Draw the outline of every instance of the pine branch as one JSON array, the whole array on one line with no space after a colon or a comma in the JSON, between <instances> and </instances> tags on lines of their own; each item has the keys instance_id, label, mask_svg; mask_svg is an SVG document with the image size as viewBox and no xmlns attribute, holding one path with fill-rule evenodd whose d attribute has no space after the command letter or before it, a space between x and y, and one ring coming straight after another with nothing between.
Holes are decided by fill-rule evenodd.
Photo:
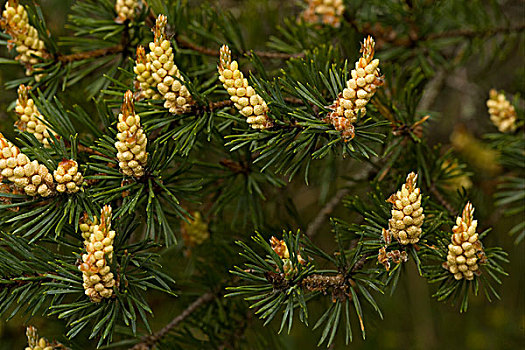
<instances>
[{"instance_id":1,"label":"pine branch","mask_svg":"<svg viewBox=\"0 0 525 350\"><path fill-rule=\"evenodd\" d=\"M348 273L341 272L334 275L330 275L318 273L311 274L297 282L297 286L309 292L321 292L325 295L330 293L333 301L338 300L352 300L352 296L350 293L350 288L355 287L356 283L350 276L363 268L367 259L372 254L368 253L361 257ZM265 273L266 280L272 284L275 290L286 291L293 286L294 282L286 277L285 274L269 271Z\"/></svg>"},{"instance_id":2,"label":"pine branch","mask_svg":"<svg viewBox=\"0 0 525 350\"><path fill-rule=\"evenodd\" d=\"M25 274L20 276L5 278L0 286L0 291L1 291L7 288L12 288L13 285L17 285L15 286L18 287L35 282L36 279L40 281L48 279L52 280L54 275L50 273L44 274L37 274L31 275Z\"/></svg>"},{"instance_id":3,"label":"pine branch","mask_svg":"<svg viewBox=\"0 0 525 350\"><path fill-rule=\"evenodd\" d=\"M289 102L287 103L293 104L304 105L304 101L298 98L292 97L284 97L284 101Z\"/></svg>"},{"instance_id":4,"label":"pine branch","mask_svg":"<svg viewBox=\"0 0 525 350\"><path fill-rule=\"evenodd\" d=\"M59 54L56 59L60 62L67 63L77 61L85 60L85 59L102 57L113 54L121 53L126 50L126 46L120 44L115 46L99 49L77 53L66 55Z\"/></svg>"},{"instance_id":5,"label":"pine branch","mask_svg":"<svg viewBox=\"0 0 525 350\"><path fill-rule=\"evenodd\" d=\"M104 156L103 154L87 146L86 146L79 144L77 147L79 152L82 152L91 154L95 155Z\"/></svg>"},{"instance_id":6,"label":"pine branch","mask_svg":"<svg viewBox=\"0 0 525 350\"><path fill-rule=\"evenodd\" d=\"M196 44L191 42L179 35L175 39L178 45L181 47L195 51L208 56L215 57L219 57L219 49L213 49L202 46ZM303 53L289 54L277 52L259 51L250 51L243 54L250 56L254 54L262 58L273 59L281 59L300 58L306 55Z\"/></svg>"},{"instance_id":7,"label":"pine branch","mask_svg":"<svg viewBox=\"0 0 525 350\"><path fill-rule=\"evenodd\" d=\"M292 58L301 58L305 57L305 53L301 53L289 54L276 52L260 51L255 50L257 51L254 51L246 52L246 55L250 56L253 54L263 58L274 59L284 59L284 60Z\"/></svg>"},{"instance_id":8,"label":"pine branch","mask_svg":"<svg viewBox=\"0 0 525 350\"><path fill-rule=\"evenodd\" d=\"M349 189L345 187L338 190L335 194L319 212L315 219L309 223L306 231L306 235L310 238L317 234L318 231L321 227L328 216L332 213L335 208L339 203L350 191Z\"/></svg>"},{"instance_id":9,"label":"pine branch","mask_svg":"<svg viewBox=\"0 0 525 350\"><path fill-rule=\"evenodd\" d=\"M373 172L373 168L369 165L361 168L360 172L356 174L356 179L348 182L344 188L339 189L336 193L319 212L315 219L311 221L307 228L306 232L306 236L312 238L318 231L328 216L332 213L335 208L339 203L350 191L348 187L369 178Z\"/></svg>"},{"instance_id":10,"label":"pine branch","mask_svg":"<svg viewBox=\"0 0 525 350\"><path fill-rule=\"evenodd\" d=\"M195 51L207 56L215 57L219 57L219 50L206 47L193 43L188 40L180 35L174 36L174 38L178 46ZM279 52L259 51L250 51L243 54L250 56L253 54L263 58L274 59L281 59L300 58L305 56L305 53L288 54ZM154 23L156 18L154 13L151 10L148 17L148 21Z\"/></svg>"},{"instance_id":11,"label":"pine branch","mask_svg":"<svg viewBox=\"0 0 525 350\"><path fill-rule=\"evenodd\" d=\"M399 47L410 47L419 41L429 41L439 39L461 37L467 38L484 37L492 36L501 34L518 33L525 30L525 24L513 26L504 26L479 30L475 29L462 29L452 30L420 36L413 27L408 36L409 37L399 37L398 33L390 28L386 28L377 22L373 27L370 23L365 23L360 26L355 19L350 16L350 13L344 12L344 18L356 31L365 35L370 35L374 37L377 43L376 48L381 48L385 42Z\"/></svg>"},{"instance_id":12,"label":"pine branch","mask_svg":"<svg viewBox=\"0 0 525 350\"><path fill-rule=\"evenodd\" d=\"M344 274L340 273L333 275L320 274L312 274L304 278L297 282L297 285L301 288L310 292L321 292L326 295L330 290L333 299L343 300L347 298L351 299L351 295L349 295L348 291L351 286L355 285L355 282ZM283 273L277 273L270 271L265 273L266 280L272 285L274 289L285 292L291 287L293 286L294 282L286 277Z\"/></svg>"},{"instance_id":13,"label":"pine branch","mask_svg":"<svg viewBox=\"0 0 525 350\"><path fill-rule=\"evenodd\" d=\"M452 205L445 199L433 183L430 187L431 192L441 205L447 209L452 216L456 215L456 211Z\"/></svg>"},{"instance_id":14,"label":"pine branch","mask_svg":"<svg viewBox=\"0 0 525 350\"><path fill-rule=\"evenodd\" d=\"M78 152L91 154L95 155L104 156L104 154L95 150L90 147L80 144L79 143L76 147ZM71 143L67 140L63 140L66 147L71 147Z\"/></svg>"},{"instance_id":15,"label":"pine branch","mask_svg":"<svg viewBox=\"0 0 525 350\"><path fill-rule=\"evenodd\" d=\"M247 174L250 172L250 168L248 163L246 163L236 162L230 159L223 159L218 163L223 166L224 166L230 170L235 174Z\"/></svg>"},{"instance_id":16,"label":"pine branch","mask_svg":"<svg viewBox=\"0 0 525 350\"><path fill-rule=\"evenodd\" d=\"M433 33L421 38L421 40L433 40L442 38L461 37L469 38L480 37L484 37L501 34L517 33L525 31L525 24L514 26L505 26L485 29L479 30L472 30L468 29L464 30L452 30L439 33Z\"/></svg>"},{"instance_id":17,"label":"pine branch","mask_svg":"<svg viewBox=\"0 0 525 350\"><path fill-rule=\"evenodd\" d=\"M231 100L221 100L223 101L210 102L207 104L195 104L191 106L190 113L194 113L201 114L205 112L212 112L218 109L231 106L234 104ZM153 131L149 136L150 139L153 140L157 138L164 129L160 128ZM174 120L169 124L177 123L179 120Z\"/></svg>"},{"instance_id":18,"label":"pine branch","mask_svg":"<svg viewBox=\"0 0 525 350\"><path fill-rule=\"evenodd\" d=\"M133 350L142 350L151 349L169 332L188 317L201 306L208 303L215 299L217 295L210 292L204 294L187 307L182 313L177 316L169 323L166 326L156 333L152 335L144 337L141 342L129 349Z\"/></svg>"},{"instance_id":19,"label":"pine branch","mask_svg":"<svg viewBox=\"0 0 525 350\"><path fill-rule=\"evenodd\" d=\"M421 110L424 111L429 109L433 105L439 94L444 84L447 77L447 71L444 69L440 69L428 84L426 89L419 103L418 102L417 110Z\"/></svg>"},{"instance_id":20,"label":"pine branch","mask_svg":"<svg viewBox=\"0 0 525 350\"><path fill-rule=\"evenodd\" d=\"M219 50L217 49L212 49L201 46L193 43L185 39L181 36L180 35L175 38L178 46L195 51L208 56L217 57L219 56Z\"/></svg>"},{"instance_id":21,"label":"pine branch","mask_svg":"<svg viewBox=\"0 0 525 350\"><path fill-rule=\"evenodd\" d=\"M363 268L365 264L368 257L372 256L372 253L365 253L354 265L351 270L351 273L353 273Z\"/></svg>"},{"instance_id":22,"label":"pine branch","mask_svg":"<svg viewBox=\"0 0 525 350\"><path fill-rule=\"evenodd\" d=\"M222 100L224 101L210 102L210 104L208 106L209 110L214 111L212 110L219 109L225 107L232 106L233 104L234 103L230 100Z\"/></svg>"}]
</instances>

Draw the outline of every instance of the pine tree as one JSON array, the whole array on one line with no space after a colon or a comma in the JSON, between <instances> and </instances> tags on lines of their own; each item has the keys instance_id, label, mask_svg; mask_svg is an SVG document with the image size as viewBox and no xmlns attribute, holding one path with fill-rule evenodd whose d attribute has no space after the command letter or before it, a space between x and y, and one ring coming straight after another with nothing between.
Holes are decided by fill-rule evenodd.
<instances>
[{"instance_id":1,"label":"pine tree","mask_svg":"<svg viewBox=\"0 0 525 350\"><path fill-rule=\"evenodd\" d=\"M460 76L474 54L480 56L479 66L497 71L515 48L523 49L525 25L507 16L505 6L481 1L369 1L311 0L283 5L278 12L256 10L276 1L236 2L230 9L207 2L148 0L79 0L70 7L65 34L45 20L53 10L34 1L6 0L0 23L6 52L0 63L8 66L4 107L15 125L2 121L0 137L0 309L3 321L24 314L28 333L19 332L27 349L86 349L106 346L125 349L286 349L279 332L292 330L301 322L318 336L318 346L349 346L357 328L362 336L382 332L374 319L383 318L382 305L412 268L432 287L434 297L466 313L471 298L498 298L510 258L500 245L507 235L504 229L491 231L502 215L510 216L517 245L525 238L525 127L519 85L481 87L484 94L470 93L469 98L485 112L461 128L447 128L440 94L446 82L461 90L471 87ZM59 325L61 334L50 335L44 321ZM519 65L513 64L510 78L520 82ZM492 128L480 141L474 134ZM307 205L304 192L317 203ZM490 180L492 191L481 186Z\"/></svg>"}]
</instances>

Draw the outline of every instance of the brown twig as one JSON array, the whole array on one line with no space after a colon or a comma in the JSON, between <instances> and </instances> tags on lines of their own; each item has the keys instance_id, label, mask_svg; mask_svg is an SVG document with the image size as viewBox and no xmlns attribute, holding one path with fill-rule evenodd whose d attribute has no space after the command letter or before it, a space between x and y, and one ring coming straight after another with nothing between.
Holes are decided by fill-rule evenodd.
<instances>
[{"instance_id":1,"label":"brown twig","mask_svg":"<svg viewBox=\"0 0 525 350\"><path fill-rule=\"evenodd\" d=\"M180 47L189 49L200 53L208 56L217 57L219 56L219 49L212 49L202 46L196 44L189 41L180 35L175 37L175 40ZM304 57L304 53L289 54L277 52L259 51L253 51L253 53L262 58L275 59L284 59L297 58ZM246 52L245 54L249 56L252 55L252 52Z\"/></svg>"},{"instance_id":2,"label":"brown twig","mask_svg":"<svg viewBox=\"0 0 525 350\"><path fill-rule=\"evenodd\" d=\"M234 103L230 100L222 100L224 101L211 102L209 103L208 108L211 110L213 110L225 107L232 106L233 104Z\"/></svg>"},{"instance_id":3,"label":"brown twig","mask_svg":"<svg viewBox=\"0 0 525 350\"><path fill-rule=\"evenodd\" d=\"M275 59L284 59L284 60L292 58L301 58L305 56L304 52L292 54L282 53L277 52L257 51L253 51L254 54L262 58ZM251 56L253 52L247 52L246 55Z\"/></svg>"},{"instance_id":4,"label":"brown twig","mask_svg":"<svg viewBox=\"0 0 525 350\"><path fill-rule=\"evenodd\" d=\"M179 35L175 37L175 41L176 41L179 47L190 49L190 50L195 51L208 56L219 56L219 49L212 49L201 46L193 43Z\"/></svg>"},{"instance_id":5,"label":"brown twig","mask_svg":"<svg viewBox=\"0 0 525 350\"><path fill-rule=\"evenodd\" d=\"M520 32L525 30L525 24L511 27L499 27L483 30L454 30L438 33L433 33L423 37L418 37L412 34L409 38L398 38L395 32L368 26L360 29L355 20L347 18L352 27L366 35L371 35L375 37L379 47L382 41L390 43L396 46L410 46L416 41L424 41L454 37L466 37L468 38L488 36L507 33ZM92 58L102 57L110 54L121 53L126 49L124 45L121 44L110 47L66 55L59 54L57 57L58 61L66 63ZM175 38L180 47L186 48L203 54L209 56L218 57L219 51L195 44L191 42L179 35ZM300 58L305 56L305 52L291 54L278 52L262 51L252 51L244 53L249 56L253 53L262 58L275 59L281 59Z\"/></svg>"},{"instance_id":6,"label":"brown twig","mask_svg":"<svg viewBox=\"0 0 525 350\"><path fill-rule=\"evenodd\" d=\"M324 294L330 293L333 300L344 300L348 299L351 300L351 294L349 293L350 287L355 285L355 283L348 275L346 278L344 273L339 273L334 275L318 274L312 274L297 282L297 285L304 290L312 292L321 292ZM272 284L274 289L282 291L286 291L293 283L291 280L286 278L285 274L281 273L277 273L269 271L264 274L268 282Z\"/></svg>"},{"instance_id":7,"label":"brown twig","mask_svg":"<svg viewBox=\"0 0 525 350\"><path fill-rule=\"evenodd\" d=\"M394 125L396 123L396 119L394 115L387 106L384 105L381 101L376 98L372 99L371 103L377 108L380 114L388 120Z\"/></svg>"},{"instance_id":8,"label":"brown twig","mask_svg":"<svg viewBox=\"0 0 525 350\"><path fill-rule=\"evenodd\" d=\"M175 35L174 39L180 47L192 50L193 51L198 52L204 55L215 57L219 57L219 48L213 49L196 44L191 42L187 39L180 35ZM286 59L293 58L304 57L304 53L289 54L277 52L257 51L253 51L256 55L263 58L274 59ZM155 23L156 17L151 8L147 19L151 25ZM250 52L243 53L247 55L253 54Z\"/></svg>"},{"instance_id":9,"label":"brown twig","mask_svg":"<svg viewBox=\"0 0 525 350\"><path fill-rule=\"evenodd\" d=\"M498 27L481 30L473 30L469 29L457 30L452 30L439 33L433 33L421 39L425 40L431 40L443 38L460 37L472 38L475 37L483 37L490 36L498 34L506 34L511 33L520 32L525 30L525 24L520 24L522 25L512 26Z\"/></svg>"},{"instance_id":10,"label":"brown twig","mask_svg":"<svg viewBox=\"0 0 525 350\"><path fill-rule=\"evenodd\" d=\"M350 192L348 188L340 188L336 193L318 213L312 222L310 222L308 226L306 231L306 235L311 238L316 234L321 227L328 216L332 213L335 208L344 197Z\"/></svg>"},{"instance_id":11,"label":"brown twig","mask_svg":"<svg viewBox=\"0 0 525 350\"><path fill-rule=\"evenodd\" d=\"M236 162L230 159L223 159L218 163L223 166L227 168L236 174L247 174L251 171L250 170L249 164L246 163Z\"/></svg>"},{"instance_id":12,"label":"brown twig","mask_svg":"<svg viewBox=\"0 0 525 350\"><path fill-rule=\"evenodd\" d=\"M365 35L372 35L376 41L376 48L382 47L384 43L388 43L394 46L409 47L414 45L419 41L427 41L446 38L462 37L467 38L484 37L502 34L520 32L525 30L525 24L514 26L508 26L485 29L480 30L468 29L451 30L438 33L431 33L425 36L421 36L412 28L407 37L401 37L391 28L384 28L381 24L377 23L373 26L368 23L366 23L361 26L351 17L349 13L345 13L344 18L355 30Z\"/></svg>"},{"instance_id":13,"label":"brown twig","mask_svg":"<svg viewBox=\"0 0 525 350\"><path fill-rule=\"evenodd\" d=\"M56 59L60 62L66 63L83 60L85 59L102 57L107 55L124 52L125 47L121 44L111 47L82 52L66 55L59 54Z\"/></svg>"},{"instance_id":14,"label":"brown twig","mask_svg":"<svg viewBox=\"0 0 525 350\"><path fill-rule=\"evenodd\" d=\"M453 206L447 201L446 200L438 190L435 185L436 184L432 184L430 187L430 191L442 206L446 208L452 215L453 215L457 214Z\"/></svg>"},{"instance_id":15,"label":"brown twig","mask_svg":"<svg viewBox=\"0 0 525 350\"><path fill-rule=\"evenodd\" d=\"M365 253L354 265L351 270L351 273L355 272L363 268L365 264L367 259L373 254L371 253Z\"/></svg>"},{"instance_id":16,"label":"brown twig","mask_svg":"<svg viewBox=\"0 0 525 350\"><path fill-rule=\"evenodd\" d=\"M60 53L57 53L56 60L63 63L67 63L77 61L79 61L91 58L96 58L105 56L113 54L125 54L129 46L130 42L130 37L129 30L128 26L125 26L121 37L120 43L117 45L105 48L65 55Z\"/></svg>"},{"instance_id":17,"label":"brown twig","mask_svg":"<svg viewBox=\"0 0 525 350\"><path fill-rule=\"evenodd\" d=\"M396 33L392 31L388 31L377 27L371 28L370 26L360 29L355 20L346 16L348 21L354 29L369 35L375 36L379 46L381 46L381 42L387 42L397 46L409 46L418 41L426 41L445 38L458 37L464 37L468 38L489 36L499 34L520 32L525 30L525 24L508 27L499 27L482 30L454 30L438 33L432 33L423 37L418 37L416 33L411 33L410 37L406 38L398 38ZM121 44L110 47L66 55L60 54L56 57L59 62L67 63L92 58L96 58L125 51L126 46ZM198 52L208 56L219 56L219 51L198 45L191 42L179 35L175 38L179 46ZM260 51L253 51L253 53L262 58L275 59L281 59L300 58L305 56L304 52L292 54L278 52ZM252 55L252 51L244 53L249 56Z\"/></svg>"},{"instance_id":18,"label":"brown twig","mask_svg":"<svg viewBox=\"0 0 525 350\"><path fill-rule=\"evenodd\" d=\"M351 278L351 274L362 268L364 266L364 262L360 267L347 273L340 272L334 275L321 274L319 273L312 274L297 282L297 286L309 292L321 292L324 294L330 294L334 302L337 300L352 300L352 296L350 292L350 288L355 286L355 281ZM281 273L277 273L269 271L264 274L268 282L273 285L275 290L285 291L292 286L293 281L287 278L285 274Z\"/></svg>"},{"instance_id":19,"label":"brown twig","mask_svg":"<svg viewBox=\"0 0 525 350\"><path fill-rule=\"evenodd\" d=\"M421 111L421 110L425 111L429 109L433 105L437 98L439 93L441 92L441 89L446 80L447 76L447 71L442 68L437 71L435 75L432 79L427 85L423 93L422 97L417 106L416 110Z\"/></svg>"},{"instance_id":20,"label":"brown twig","mask_svg":"<svg viewBox=\"0 0 525 350\"><path fill-rule=\"evenodd\" d=\"M201 113L207 111L213 111L213 110L225 107L232 106L233 102L230 100L221 100L223 101L210 102L206 105L202 105L196 104L192 105L190 110L186 111L188 112L197 113ZM155 130L149 135L150 139L154 139L161 133L162 129L163 128L160 128ZM178 122L178 120L174 120L172 123Z\"/></svg>"},{"instance_id":21,"label":"brown twig","mask_svg":"<svg viewBox=\"0 0 525 350\"><path fill-rule=\"evenodd\" d=\"M234 105L233 101L229 100L223 100L221 101L209 102L208 105L200 105L196 104L192 106L192 110L193 112L200 111L211 111L222 108L232 106ZM284 100L289 103L294 104L303 104L303 101L300 99L292 97L285 97Z\"/></svg>"},{"instance_id":22,"label":"brown twig","mask_svg":"<svg viewBox=\"0 0 525 350\"><path fill-rule=\"evenodd\" d=\"M159 331L151 335L144 337L141 342L129 349L133 350L141 350L152 349L154 345L158 343L166 334L183 321L199 308L201 306L215 299L218 296L210 292L204 294L187 307L182 313L177 316L169 323L163 328Z\"/></svg>"},{"instance_id":23,"label":"brown twig","mask_svg":"<svg viewBox=\"0 0 525 350\"><path fill-rule=\"evenodd\" d=\"M95 155L103 156L105 155L101 153L87 146L86 146L79 144L78 147L78 151L80 152L87 153Z\"/></svg>"},{"instance_id":24,"label":"brown twig","mask_svg":"<svg viewBox=\"0 0 525 350\"><path fill-rule=\"evenodd\" d=\"M347 187L339 189L333 197L326 204L319 212L312 222L311 221L307 227L306 231L306 235L311 239L317 233L328 216L332 213L335 208L339 203L350 191ZM358 173L358 177L356 180L350 181L345 185L348 186L355 184L355 183L369 178L372 169L370 166L366 166Z\"/></svg>"},{"instance_id":25,"label":"brown twig","mask_svg":"<svg viewBox=\"0 0 525 350\"><path fill-rule=\"evenodd\" d=\"M222 108L232 106L234 105L233 101L229 100L221 100L223 101L210 102L206 105L194 104L188 112L199 113L199 112L212 111ZM304 128L295 121L291 121L287 124L282 125L280 124L275 124L272 128ZM293 97L284 97L284 101L293 104L303 104L303 100ZM161 129L157 129L149 136L153 139L159 134Z\"/></svg>"},{"instance_id":26,"label":"brown twig","mask_svg":"<svg viewBox=\"0 0 525 350\"><path fill-rule=\"evenodd\" d=\"M293 97L284 97L284 101L289 103L294 104L303 105L304 103L304 101L299 98Z\"/></svg>"}]
</instances>

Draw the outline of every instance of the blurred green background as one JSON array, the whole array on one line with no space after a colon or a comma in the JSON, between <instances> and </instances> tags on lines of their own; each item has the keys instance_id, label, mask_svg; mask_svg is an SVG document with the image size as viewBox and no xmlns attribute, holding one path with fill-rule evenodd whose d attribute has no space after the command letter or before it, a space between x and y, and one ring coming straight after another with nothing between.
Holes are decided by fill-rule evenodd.
<instances>
[{"instance_id":1,"label":"blurred green background","mask_svg":"<svg viewBox=\"0 0 525 350\"><path fill-rule=\"evenodd\" d=\"M417 272L412 262L405 266L406 271L395 294L376 297L383 310L384 320L370 314L367 320L367 339L363 342L354 324L354 341L349 348L356 349L525 349L525 243L516 246L507 233L516 220L525 220L525 213L519 218L506 219L495 212L492 197L495 183L480 168L480 164L467 163L474 174L472 178L477 198L472 198L477 205L476 215L483 227L494 226L484 243L490 246L502 246L509 254L510 263L505 267L509 273L499 288L501 299L489 303L483 296L473 297L467 314L459 314L458 307L440 303L431 298L433 289ZM512 94L519 93L523 96L525 88L525 48L522 41L512 53L488 65L479 66L478 57L473 56L467 64L443 78L437 96L429 109L435 117L430 142L448 144L455 125L464 124L469 126L469 131L479 138L485 133L495 131L488 118L485 103L490 88L502 89ZM297 15L299 8L294 1L270 0L219 0L217 5L230 9L238 18L250 47L264 50L264 43L284 17ZM294 201L302 218L308 223L322 207L319 184L314 183L307 187L300 181L295 181L289 191L296 193ZM42 0L41 4L51 32L58 36L63 34L66 17L73 0ZM16 317L7 323L0 323L0 349L23 349L26 344L24 318ZM185 301L160 297L151 302L156 317L151 322L153 330L158 330L188 305ZM279 335L288 349L314 349L320 335L296 322L291 335ZM11 133L15 115L6 109L16 98L16 91L2 89L0 96L0 121L2 132ZM47 339L59 338L63 332L62 324L52 319L37 318L31 321ZM180 275L174 278L180 282L191 263L176 249L165 251L163 266L179 266ZM522 24L525 18L524 0L499 1L510 20ZM22 66L0 66L0 87L6 81L23 75ZM328 250L332 250L333 239L327 223L314 239ZM77 93L68 92L71 99L66 104L80 103L89 109L89 102L83 101L81 89ZM332 215L351 220L349 211L340 206ZM312 304L312 314L317 317L322 311L323 303ZM347 160L342 169L355 169L354 161ZM251 327L262 327L262 322L254 320ZM2 47L1 56L11 55ZM278 329L278 320L269 327ZM336 343L335 349L343 348L342 343ZM224 266L225 272L231 267Z\"/></svg>"}]
</instances>

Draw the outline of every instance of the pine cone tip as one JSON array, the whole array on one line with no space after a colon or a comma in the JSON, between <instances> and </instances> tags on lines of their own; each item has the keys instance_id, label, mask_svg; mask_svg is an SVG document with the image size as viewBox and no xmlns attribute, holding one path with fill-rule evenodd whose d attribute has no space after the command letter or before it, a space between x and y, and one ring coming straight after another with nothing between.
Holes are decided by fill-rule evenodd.
<instances>
[{"instance_id":1,"label":"pine cone tip","mask_svg":"<svg viewBox=\"0 0 525 350\"><path fill-rule=\"evenodd\" d=\"M124 96L123 103L121 107L122 115L126 118L135 114L134 107L134 99L133 94L131 90L127 90Z\"/></svg>"},{"instance_id":2,"label":"pine cone tip","mask_svg":"<svg viewBox=\"0 0 525 350\"><path fill-rule=\"evenodd\" d=\"M220 49L220 63L219 68L220 70L224 70L226 66L228 66L231 62L231 51L227 45L222 45L222 46Z\"/></svg>"},{"instance_id":3,"label":"pine cone tip","mask_svg":"<svg viewBox=\"0 0 525 350\"><path fill-rule=\"evenodd\" d=\"M154 40L157 44L158 43L162 42L165 38L166 34L167 17L165 15L161 14L157 17L155 26L152 30L154 33Z\"/></svg>"}]
</instances>

